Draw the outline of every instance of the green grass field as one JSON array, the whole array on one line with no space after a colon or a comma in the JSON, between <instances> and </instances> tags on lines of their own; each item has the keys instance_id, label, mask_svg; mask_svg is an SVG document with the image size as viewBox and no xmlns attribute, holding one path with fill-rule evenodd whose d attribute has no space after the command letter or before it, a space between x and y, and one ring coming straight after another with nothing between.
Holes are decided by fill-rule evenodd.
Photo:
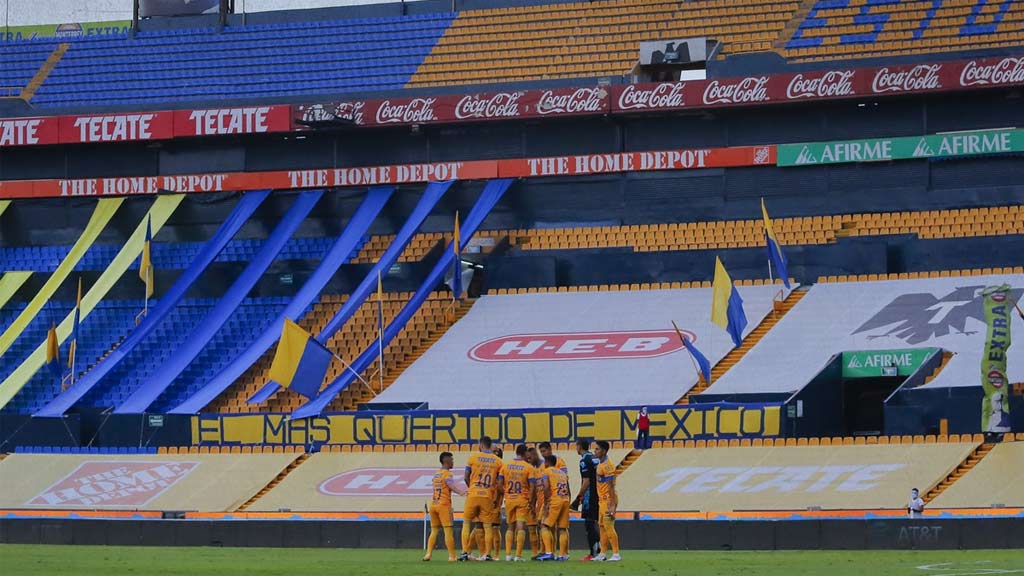
<instances>
[{"instance_id":1,"label":"green grass field","mask_svg":"<svg viewBox=\"0 0 1024 576\"><path fill-rule=\"evenodd\" d=\"M1005 574L1024 574L1024 552L1011 550L994 551L746 552L623 552L624 562L617 564L586 564L581 562L512 564L503 562L489 563L448 564L442 551L435 552L435 561L428 563L421 562L418 550L396 550L250 549L0 545L0 574L7 576L89 575L110 576L125 574L240 576L269 575L412 576L462 573L488 575L523 574L669 575L814 576L991 576Z\"/></svg>"}]
</instances>

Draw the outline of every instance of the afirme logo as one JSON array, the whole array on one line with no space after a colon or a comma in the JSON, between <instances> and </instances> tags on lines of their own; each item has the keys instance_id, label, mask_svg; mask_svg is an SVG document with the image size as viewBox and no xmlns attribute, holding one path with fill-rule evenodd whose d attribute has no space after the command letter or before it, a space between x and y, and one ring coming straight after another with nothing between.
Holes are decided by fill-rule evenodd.
<instances>
[{"instance_id":1,"label":"afirme logo","mask_svg":"<svg viewBox=\"0 0 1024 576\"><path fill-rule=\"evenodd\" d=\"M432 479L437 468L365 468L348 471L331 477L321 483L318 488L319 493L330 496L378 496L401 497L423 497L432 495ZM452 470L454 481L462 481L462 471Z\"/></svg>"},{"instance_id":2,"label":"afirme logo","mask_svg":"<svg viewBox=\"0 0 1024 576\"><path fill-rule=\"evenodd\" d=\"M476 345L467 353L471 359L481 362L525 362L579 360L605 360L651 358L666 355L680 350L683 346L677 334L670 330L646 331L534 334L510 335L492 339ZM683 330L684 335L692 341L696 342L696 334Z\"/></svg>"},{"instance_id":3,"label":"afirme logo","mask_svg":"<svg viewBox=\"0 0 1024 576\"><path fill-rule=\"evenodd\" d=\"M27 502L28 506L86 506L109 507L137 507L145 505L174 485L198 466L200 462L162 461L133 461L113 460L109 461L88 461L81 464L69 474Z\"/></svg>"},{"instance_id":4,"label":"afirme logo","mask_svg":"<svg viewBox=\"0 0 1024 576\"><path fill-rule=\"evenodd\" d=\"M814 164L818 162L813 153L808 146L804 145L798 155L797 159L795 160L795 164L800 165Z\"/></svg>"}]
</instances>

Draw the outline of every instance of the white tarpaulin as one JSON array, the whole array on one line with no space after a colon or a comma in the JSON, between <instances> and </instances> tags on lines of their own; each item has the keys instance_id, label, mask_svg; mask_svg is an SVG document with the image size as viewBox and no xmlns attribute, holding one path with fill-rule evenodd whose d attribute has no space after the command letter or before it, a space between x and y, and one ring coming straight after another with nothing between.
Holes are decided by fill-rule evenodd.
<instances>
[{"instance_id":1,"label":"white tarpaulin","mask_svg":"<svg viewBox=\"0 0 1024 576\"><path fill-rule=\"evenodd\" d=\"M834 354L849 351L938 347L954 353L953 358L927 387L980 386L979 368L986 330L980 292L983 287L1008 283L1013 287L1014 298L1020 298L1024 279L1021 275L992 275L948 278L820 284L815 286L770 332L707 391L712 394L797 391L817 374ZM1024 364L1009 362L1010 382L1024 380ZM1020 319L1013 314L1012 322L1019 326Z\"/></svg>"},{"instance_id":2,"label":"white tarpaulin","mask_svg":"<svg viewBox=\"0 0 1024 576\"><path fill-rule=\"evenodd\" d=\"M728 334L710 322L712 289L689 289L612 292L556 293L482 297L466 315L377 398L377 402L429 402L430 409L500 408L505 409L572 406L670 405L698 382L691 360L671 327L673 319L714 365L733 348ZM748 333L772 310L772 299L779 286L738 287L748 319Z\"/></svg>"}]
</instances>

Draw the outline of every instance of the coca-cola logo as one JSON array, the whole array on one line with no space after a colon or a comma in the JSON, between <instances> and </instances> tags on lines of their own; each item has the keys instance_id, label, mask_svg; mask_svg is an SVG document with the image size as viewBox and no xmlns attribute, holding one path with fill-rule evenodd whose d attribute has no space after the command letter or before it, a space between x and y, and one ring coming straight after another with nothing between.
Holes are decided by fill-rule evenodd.
<instances>
[{"instance_id":1,"label":"coca-cola logo","mask_svg":"<svg viewBox=\"0 0 1024 576\"><path fill-rule=\"evenodd\" d=\"M383 101L379 106L376 113L376 120L378 124L395 123L423 123L438 120L434 108L437 98L414 98L402 104L392 104L390 100Z\"/></svg>"},{"instance_id":2,"label":"coca-cola logo","mask_svg":"<svg viewBox=\"0 0 1024 576\"><path fill-rule=\"evenodd\" d=\"M829 71L816 78L808 78L803 74L796 74L788 84L786 94L788 99L815 97L842 97L854 94L854 89L852 81L855 72L851 70L844 71Z\"/></svg>"},{"instance_id":3,"label":"coca-cola logo","mask_svg":"<svg viewBox=\"0 0 1024 576\"><path fill-rule=\"evenodd\" d=\"M764 76L748 77L732 82L711 81L707 86L703 94L703 101L705 105L751 103L768 101L767 86L770 77Z\"/></svg>"},{"instance_id":4,"label":"coca-cola logo","mask_svg":"<svg viewBox=\"0 0 1024 576\"><path fill-rule=\"evenodd\" d=\"M460 99L455 108L455 118L460 119L476 118L480 119L501 118L515 118L521 115L519 103L524 94L523 92L513 92L511 93L498 93L491 95L467 95Z\"/></svg>"},{"instance_id":5,"label":"coca-cola logo","mask_svg":"<svg viewBox=\"0 0 1024 576\"><path fill-rule=\"evenodd\" d=\"M536 107L537 112L542 115L555 114L565 114L595 112L601 111L604 107L607 92L602 88L580 88L570 93L560 94L550 90L544 91L538 100Z\"/></svg>"},{"instance_id":6,"label":"coca-cola logo","mask_svg":"<svg viewBox=\"0 0 1024 576\"><path fill-rule=\"evenodd\" d=\"M618 108L622 110L643 109L676 108L685 106L684 90L686 85L683 81L672 83L662 83L649 88L643 88L637 85L628 85L620 94L618 100Z\"/></svg>"},{"instance_id":7,"label":"coca-cola logo","mask_svg":"<svg viewBox=\"0 0 1024 576\"><path fill-rule=\"evenodd\" d=\"M876 93L933 90L941 87L939 73L942 67L941 63L931 65L918 65L909 69L892 71L888 68L882 68L876 72L872 84L872 91Z\"/></svg>"},{"instance_id":8,"label":"coca-cola logo","mask_svg":"<svg viewBox=\"0 0 1024 576\"><path fill-rule=\"evenodd\" d=\"M334 113L336 118L350 121L355 124L360 125L364 124L363 110L365 106L365 101L358 101L354 102L344 102L337 105Z\"/></svg>"},{"instance_id":9,"label":"coca-cola logo","mask_svg":"<svg viewBox=\"0 0 1024 576\"><path fill-rule=\"evenodd\" d=\"M969 61L962 70L960 78L960 86L1014 84L1024 82L1024 58L1007 57L994 64L988 65L982 65L975 61Z\"/></svg>"}]
</instances>

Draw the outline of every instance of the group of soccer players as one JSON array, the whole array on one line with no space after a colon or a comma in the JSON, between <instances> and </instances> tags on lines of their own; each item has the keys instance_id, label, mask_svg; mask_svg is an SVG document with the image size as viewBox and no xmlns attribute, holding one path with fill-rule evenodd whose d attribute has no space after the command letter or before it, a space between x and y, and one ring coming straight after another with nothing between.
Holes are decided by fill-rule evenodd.
<instances>
[{"instance_id":1,"label":"group of soccer players","mask_svg":"<svg viewBox=\"0 0 1024 576\"><path fill-rule=\"evenodd\" d=\"M504 502L507 530L505 534L505 561L522 562L524 546L529 539L533 559L540 561L564 561L569 559L569 511L578 509L585 523L588 542L588 552L583 561L620 561L618 537L614 523L618 504L615 465L608 457L609 443L598 440L592 453L589 440L581 439L576 442L582 482L575 500L570 501L571 496L566 461L552 453L550 443L544 442L535 447L516 445L514 460L505 463L501 449L492 445L491 437L483 436L479 441L479 451L470 456L465 466L464 485L453 476L454 459L450 451L440 454L441 467L432 479L433 496L429 509L431 528L424 562L430 559L442 531L450 562L471 560L490 561L500 559L501 541L501 509ZM461 537L462 553L456 557L452 501L452 492L466 496Z\"/></svg>"}]
</instances>

